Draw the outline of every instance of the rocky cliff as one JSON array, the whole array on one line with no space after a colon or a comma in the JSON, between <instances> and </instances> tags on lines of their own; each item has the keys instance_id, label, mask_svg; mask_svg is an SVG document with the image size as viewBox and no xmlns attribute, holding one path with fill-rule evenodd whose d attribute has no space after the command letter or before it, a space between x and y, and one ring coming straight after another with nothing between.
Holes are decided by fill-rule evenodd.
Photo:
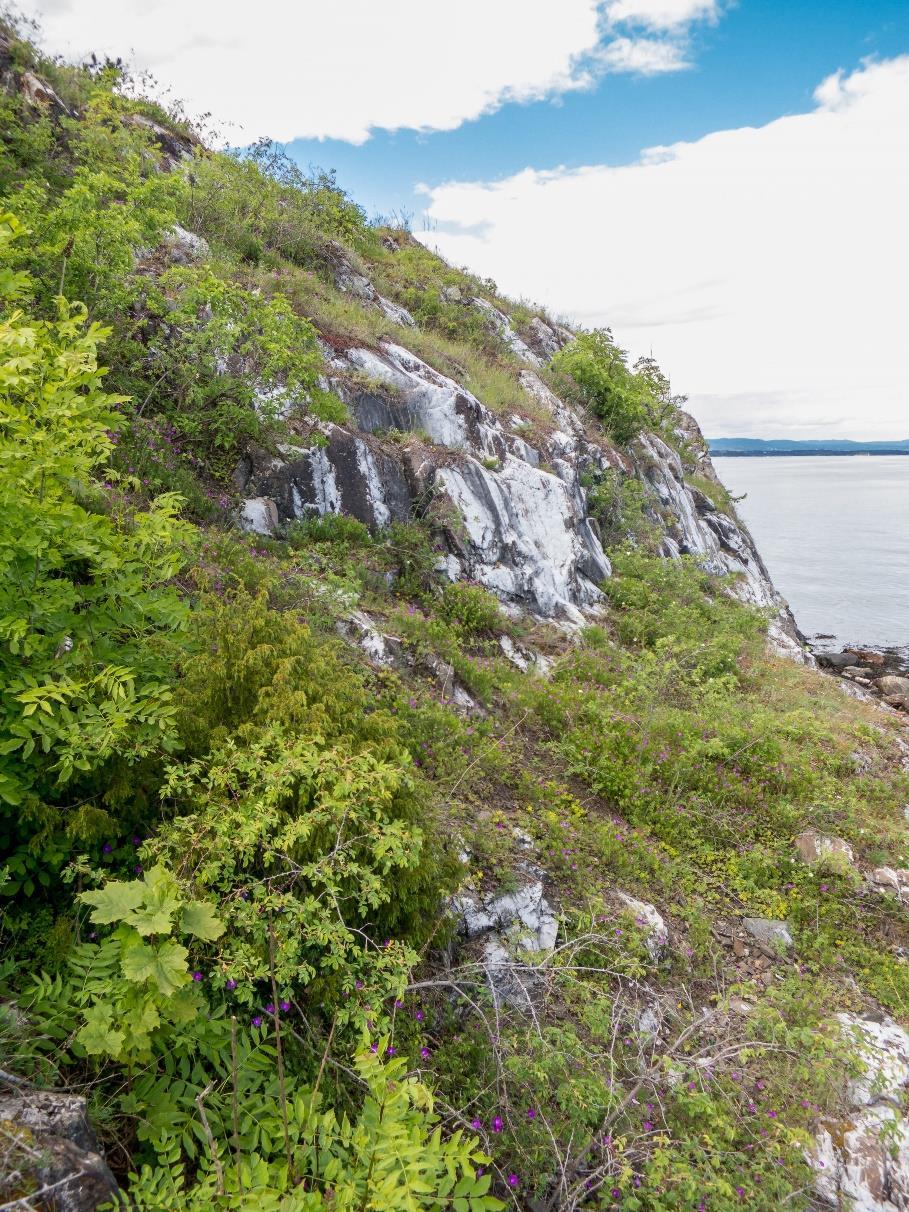
<instances>
[{"instance_id":1,"label":"rocky cliff","mask_svg":"<svg viewBox=\"0 0 909 1212\"><path fill-rule=\"evenodd\" d=\"M687 471L679 450L655 433L642 433L629 449L620 451L544 383L535 371L571 337L570 331L537 318L529 335L536 349L520 337L505 314L478 297L472 301L525 366L518 377L536 421L516 413L503 418L488 410L465 383L440 373L403 345L386 339L376 348L325 348L328 372L323 385L347 404L352 423L313 425L311 442L284 446L278 455L252 452L237 470L237 485L244 494L240 524L256 533L273 534L291 520L341 511L377 529L417 514L433 516L439 541L439 570L453 581L466 578L494 592L506 605L577 627L598 614L602 595L597 585L611 573L585 486L605 471L638 480L645 490L647 514L660 533L660 547L666 558L694 555L707 570L725 579L731 595L768 611L770 637L777 650L806 661L791 614L776 590L749 533L731 511L722 511L706 493L688 482L687 473L718 483L698 424L685 412L676 413L676 437L689 458ZM336 284L378 308L397 324L414 324L406 310L382 297L370 281L342 259L335 267Z\"/></svg>"}]
</instances>

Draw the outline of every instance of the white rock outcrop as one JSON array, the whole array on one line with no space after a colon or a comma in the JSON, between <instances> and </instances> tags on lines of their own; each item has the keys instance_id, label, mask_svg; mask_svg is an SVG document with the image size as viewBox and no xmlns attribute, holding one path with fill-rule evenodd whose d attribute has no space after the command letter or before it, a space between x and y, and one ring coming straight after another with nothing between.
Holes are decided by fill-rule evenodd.
<instances>
[{"instance_id":1,"label":"white rock outcrop","mask_svg":"<svg viewBox=\"0 0 909 1212\"><path fill-rule=\"evenodd\" d=\"M861 1072L850 1082L847 1093L849 1114L842 1122L821 1124L809 1161L815 1172L815 1191L827 1208L850 1208L852 1212L905 1212L909 1207L909 1125L903 1110L909 1079L909 1034L889 1018L872 1019L844 1013L836 1017L845 1036L853 1041Z\"/></svg>"}]
</instances>

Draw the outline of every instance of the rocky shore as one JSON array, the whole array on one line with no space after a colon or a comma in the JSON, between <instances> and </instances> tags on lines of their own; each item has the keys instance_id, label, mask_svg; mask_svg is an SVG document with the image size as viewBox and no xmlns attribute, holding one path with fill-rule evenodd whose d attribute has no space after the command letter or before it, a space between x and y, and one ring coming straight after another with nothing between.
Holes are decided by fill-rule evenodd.
<instances>
[{"instance_id":1,"label":"rocky shore","mask_svg":"<svg viewBox=\"0 0 909 1212\"><path fill-rule=\"evenodd\" d=\"M898 710L909 711L909 648L894 648L854 646L837 651L814 650L818 665L833 675L841 678Z\"/></svg>"}]
</instances>

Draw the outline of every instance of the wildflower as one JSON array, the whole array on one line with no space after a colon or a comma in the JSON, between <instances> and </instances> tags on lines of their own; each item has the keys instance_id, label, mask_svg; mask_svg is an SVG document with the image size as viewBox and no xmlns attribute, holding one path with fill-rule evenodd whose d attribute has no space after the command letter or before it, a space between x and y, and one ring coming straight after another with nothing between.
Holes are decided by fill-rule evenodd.
<instances>
[{"instance_id":1,"label":"wildflower","mask_svg":"<svg viewBox=\"0 0 909 1212\"><path fill-rule=\"evenodd\" d=\"M396 1053L396 1048L393 1046L388 1046L385 1053L389 1056L394 1056Z\"/></svg>"},{"instance_id":2,"label":"wildflower","mask_svg":"<svg viewBox=\"0 0 909 1212\"><path fill-rule=\"evenodd\" d=\"M612 1197L616 1199L620 1198L622 1193L620 1188L612 1188L611 1193Z\"/></svg>"},{"instance_id":3,"label":"wildflower","mask_svg":"<svg viewBox=\"0 0 909 1212\"><path fill-rule=\"evenodd\" d=\"M268 1003L265 1008L265 1012L270 1015L274 1015L275 1011L275 1007L273 1003Z\"/></svg>"},{"instance_id":4,"label":"wildflower","mask_svg":"<svg viewBox=\"0 0 909 1212\"><path fill-rule=\"evenodd\" d=\"M198 982L203 981L203 975L201 971L196 970L192 973L192 977L193 981Z\"/></svg>"},{"instance_id":5,"label":"wildflower","mask_svg":"<svg viewBox=\"0 0 909 1212\"><path fill-rule=\"evenodd\" d=\"M512 1173L508 1175L507 1183L512 1188L516 1188L519 1184L519 1180L517 1174Z\"/></svg>"},{"instance_id":6,"label":"wildflower","mask_svg":"<svg viewBox=\"0 0 909 1212\"><path fill-rule=\"evenodd\" d=\"M652 1131L654 1127L653 1123L649 1119L643 1122L643 1127L646 1132Z\"/></svg>"},{"instance_id":7,"label":"wildflower","mask_svg":"<svg viewBox=\"0 0 909 1212\"><path fill-rule=\"evenodd\" d=\"M259 1015L257 1015L252 1018L252 1026L259 1028L262 1024L262 1017Z\"/></svg>"},{"instance_id":8,"label":"wildflower","mask_svg":"<svg viewBox=\"0 0 909 1212\"><path fill-rule=\"evenodd\" d=\"M824 893L828 891L829 885L825 883L819 886L820 892Z\"/></svg>"},{"instance_id":9,"label":"wildflower","mask_svg":"<svg viewBox=\"0 0 909 1212\"><path fill-rule=\"evenodd\" d=\"M482 1121L478 1118L474 1118L471 1122L471 1127L476 1131L481 1131L483 1127Z\"/></svg>"},{"instance_id":10,"label":"wildflower","mask_svg":"<svg viewBox=\"0 0 909 1212\"><path fill-rule=\"evenodd\" d=\"M363 989L363 982L360 980L355 980L355 989L359 991Z\"/></svg>"},{"instance_id":11,"label":"wildflower","mask_svg":"<svg viewBox=\"0 0 909 1212\"><path fill-rule=\"evenodd\" d=\"M395 999L394 1004L394 1008L397 1010L403 1008L404 1002L400 999Z\"/></svg>"},{"instance_id":12,"label":"wildflower","mask_svg":"<svg viewBox=\"0 0 909 1212\"><path fill-rule=\"evenodd\" d=\"M374 1054L376 1054L378 1050L378 1045L374 1043L374 1044L370 1045L370 1051Z\"/></svg>"},{"instance_id":13,"label":"wildflower","mask_svg":"<svg viewBox=\"0 0 909 1212\"><path fill-rule=\"evenodd\" d=\"M234 991L237 986L237 982L232 979L228 979L226 983L226 987L228 991Z\"/></svg>"},{"instance_id":14,"label":"wildflower","mask_svg":"<svg viewBox=\"0 0 909 1212\"><path fill-rule=\"evenodd\" d=\"M420 1054L423 1059L428 1059L430 1055L430 1049L424 1045L420 1050Z\"/></svg>"},{"instance_id":15,"label":"wildflower","mask_svg":"<svg viewBox=\"0 0 909 1212\"><path fill-rule=\"evenodd\" d=\"M492 1128L494 1133L501 1133L503 1129L503 1121L500 1116L496 1115L492 1122Z\"/></svg>"},{"instance_id":16,"label":"wildflower","mask_svg":"<svg viewBox=\"0 0 909 1212\"><path fill-rule=\"evenodd\" d=\"M102 853L108 854L112 852L113 847L111 843L107 842L102 846Z\"/></svg>"},{"instance_id":17,"label":"wildflower","mask_svg":"<svg viewBox=\"0 0 909 1212\"><path fill-rule=\"evenodd\" d=\"M415 1013L415 1017L416 1021L422 1022L426 1016L422 1010L418 1009Z\"/></svg>"},{"instance_id":18,"label":"wildflower","mask_svg":"<svg viewBox=\"0 0 909 1212\"><path fill-rule=\"evenodd\" d=\"M135 875L141 875L143 871L143 868L141 864L136 864L134 868Z\"/></svg>"},{"instance_id":19,"label":"wildflower","mask_svg":"<svg viewBox=\"0 0 909 1212\"><path fill-rule=\"evenodd\" d=\"M138 847L141 843L142 839L138 836L133 836L132 843L134 847Z\"/></svg>"},{"instance_id":20,"label":"wildflower","mask_svg":"<svg viewBox=\"0 0 909 1212\"><path fill-rule=\"evenodd\" d=\"M286 1000L282 1000L279 1004L282 1012L286 1013L290 1011L291 1007L291 1003Z\"/></svg>"},{"instance_id":21,"label":"wildflower","mask_svg":"<svg viewBox=\"0 0 909 1212\"><path fill-rule=\"evenodd\" d=\"M531 1121L535 1120L537 1113L535 1109L529 1108L527 1111L527 1120Z\"/></svg>"}]
</instances>

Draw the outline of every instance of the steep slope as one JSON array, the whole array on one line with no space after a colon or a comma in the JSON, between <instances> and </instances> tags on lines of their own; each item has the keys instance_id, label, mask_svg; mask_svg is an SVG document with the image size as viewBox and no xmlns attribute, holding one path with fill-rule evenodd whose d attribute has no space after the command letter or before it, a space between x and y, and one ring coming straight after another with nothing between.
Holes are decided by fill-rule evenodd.
<instances>
[{"instance_id":1,"label":"steep slope","mask_svg":"<svg viewBox=\"0 0 909 1212\"><path fill-rule=\"evenodd\" d=\"M135 1208L390 1209L760 1209L829 1207L901 1212L909 1206L909 913L909 743L903 714L852 700L807 663L791 618L714 472L702 436L651 361L630 366L608 333L578 333L426 251L406 232L369 222L328 173L304 174L267 143L234 158L208 151L180 115L136 96L117 66L53 64L11 30L0 41L4 137L0 159L0 912L0 1194L9 1203L96 1208L115 1180Z\"/></svg>"}]
</instances>

